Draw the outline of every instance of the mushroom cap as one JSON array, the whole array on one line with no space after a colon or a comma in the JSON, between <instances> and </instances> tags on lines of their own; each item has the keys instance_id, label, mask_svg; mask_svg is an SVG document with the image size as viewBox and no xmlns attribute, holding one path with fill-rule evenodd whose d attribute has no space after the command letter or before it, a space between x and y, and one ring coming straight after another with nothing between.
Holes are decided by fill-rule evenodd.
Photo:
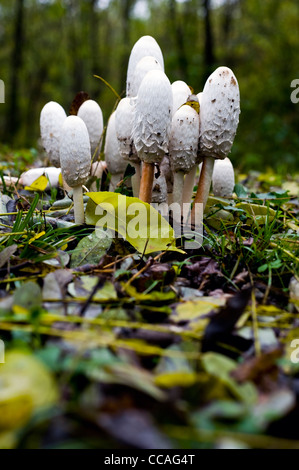
<instances>
[{"instance_id":1,"label":"mushroom cap","mask_svg":"<svg viewBox=\"0 0 299 470\"><path fill-rule=\"evenodd\" d=\"M199 92L198 94L197 92L197 96L200 107L201 105L202 96L203 92Z\"/></svg>"},{"instance_id":2,"label":"mushroom cap","mask_svg":"<svg viewBox=\"0 0 299 470\"><path fill-rule=\"evenodd\" d=\"M205 84L201 100L201 105L200 116L201 122L200 145L200 154L203 156L224 159L230 152L238 126L240 110L240 97L238 83L236 77L230 69L226 67L218 67L210 76Z\"/></svg>"},{"instance_id":3,"label":"mushroom cap","mask_svg":"<svg viewBox=\"0 0 299 470\"><path fill-rule=\"evenodd\" d=\"M158 178L154 178L153 184L152 197L152 203L163 203L167 201L167 186L165 177L161 174Z\"/></svg>"},{"instance_id":4,"label":"mushroom cap","mask_svg":"<svg viewBox=\"0 0 299 470\"><path fill-rule=\"evenodd\" d=\"M34 168L30 169L22 174L20 178L19 183L23 184L25 186L31 186L32 183L41 176L44 175L48 178L51 186L54 187L58 187L59 185L59 176L61 172L61 169L56 167L41 167L39 168ZM47 188L50 185L48 184Z\"/></svg>"},{"instance_id":5,"label":"mushroom cap","mask_svg":"<svg viewBox=\"0 0 299 470\"><path fill-rule=\"evenodd\" d=\"M72 115L67 117L63 124L62 128L60 144L60 157L62 176L66 183L71 187L75 187L84 184L90 175L91 163L91 151L88 130L83 120L77 116Z\"/></svg>"},{"instance_id":6,"label":"mushroom cap","mask_svg":"<svg viewBox=\"0 0 299 470\"><path fill-rule=\"evenodd\" d=\"M42 108L40 116L40 128L42 143L45 150L49 157L52 164L56 167L60 167L60 159L59 150L61 130L63 124L67 116L66 115L65 111L59 103L52 101L50 101Z\"/></svg>"},{"instance_id":7,"label":"mushroom cap","mask_svg":"<svg viewBox=\"0 0 299 470\"><path fill-rule=\"evenodd\" d=\"M132 136L132 132L134 117L134 107L131 103L131 98L123 98L118 104L115 113L115 124L116 132L118 140L119 152L122 158L133 163L139 163L140 161L138 156L134 145Z\"/></svg>"},{"instance_id":8,"label":"mushroom cap","mask_svg":"<svg viewBox=\"0 0 299 470\"><path fill-rule=\"evenodd\" d=\"M119 174L124 172L127 166L127 162L121 157L119 149L119 144L116 132L116 127L115 123L116 119L116 112L113 112L110 117L108 123L106 133L105 148L104 146L105 159L107 166L108 171L112 174Z\"/></svg>"},{"instance_id":9,"label":"mushroom cap","mask_svg":"<svg viewBox=\"0 0 299 470\"><path fill-rule=\"evenodd\" d=\"M135 110L132 134L134 142L138 155L142 161L149 163L159 163L168 150L169 138L171 129L172 109L172 92L170 83L164 72L160 70L151 70L144 78L139 88Z\"/></svg>"},{"instance_id":10,"label":"mushroom cap","mask_svg":"<svg viewBox=\"0 0 299 470\"><path fill-rule=\"evenodd\" d=\"M173 82L171 86L172 86L173 100L173 113L175 113L179 108L181 106L186 103L191 93L191 89L189 87L185 82L181 80L176 80L178 81Z\"/></svg>"},{"instance_id":11,"label":"mushroom cap","mask_svg":"<svg viewBox=\"0 0 299 470\"><path fill-rule=\"evenodd\" d=\"M221 198L231 197L234 189L235 183L235 179L233 166L229 158L226 158L222 160L216 160L214 166L212 180L214 196L218 197L223 197Z\"/></svg>"},{"instance_id":12,"label":"mushroom cap","mask_svg":"<svg viewBox=\"0 0 299 470\"><path fill-rule=\"evenodd\" d=\"M142 36L134 45L131 52L128 65L127 76L127 80L126 93L129 98L134 96L132 88L134 80L134 72L136 67L138 63L143 57L147 56L151 56L155 58L160 64L163 71L164 71L164 61L161 49L155 39L151 36Z\"/></svg>"},{"instance_id":13,"label":"mushroom cap","mask_svg":"<svg viewBox=\"0 0 299 470\"><path fill-rule=\"evenodd\" d=\"M169 158L173 171L182 171L185 173L189 173L191 169L195 166L197 154L199 137L199 116L195 109L188 105L183 105L173 114L171 133L169 145Z\"/></svg>"},{"instance_id":14,"label":"mushroom cap","mask_svg":"<svg viewBox=\"0 0 299 470\"><path fill-rule=\"evenodd\" d=\"M100 143L103 131L103 116L102 111L100 107L96 101L92 100L86 100L80 107L77 114L85 123L89 134L90 143L91 147L91 154L93 155Z\"/></svg>"},{"instance_id":15,"label":"mushroom cap","mask_svg":"<svg viewBox=\"0 0 299 470\"><path fill-rule=\"evenodd\" d=\"M135 68L131 85L131 90L130 92L134 97L137 96L139 87L143 79L147 73L151 70L163 70L161 65L160 63L155 57L151 56L145 56L138 62Z\"/></svg>"}]
</instances>

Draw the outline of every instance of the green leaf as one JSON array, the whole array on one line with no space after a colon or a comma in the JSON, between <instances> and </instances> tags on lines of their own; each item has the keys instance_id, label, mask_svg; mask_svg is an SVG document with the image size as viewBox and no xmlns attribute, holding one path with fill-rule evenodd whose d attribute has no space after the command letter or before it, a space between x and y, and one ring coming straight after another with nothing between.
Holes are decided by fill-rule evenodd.
<instances>
[{"instance_id":1,"label":"green leaf","mask_svg":"<svg viewBox=\"0 0 299 470\"><path fill-rule=\"evenodd\" d=\"M242 185L243 184L237 183L234 188L234 191L239 198L246 198L248 195L248 190Z\"/></svg>"},{"instance_id":2,"label":"green leaf","mask_svg":"<svg viewBox=\"0 0 299 470\"><path fill-rule=\"evenodd\" d=\"M110 232L98 229L89 235L80 240L75 250L73 251L71 259L71 267L76 267L81 266L85 264L98 264L103 255L108 251L110 247L112 242L112 238Z\"/></svg>"},{"instance_id":3,"label":"green leaf","mask_svg":"<svg viewBox=\"0 0 299 470\"><path fill-rule=\"evenodd\" d=\"M86 222L101 228L106 227L117 232L125 239L140 253L148 254L148 253L164 251L168 250L182 252L175 245L175 236L174 231L165 219L150 205L141 201L137 198L128 197L121 194L107 192L101 192L97 193L88 193L90 200L87 204L86 213Z\"/></svg>"},{"instance_id":4,"label":"green leaf","mask_svg":"<svg viewBox=\"0 0 299 470\"><path fill-rule=\"evenodd\" d=\"M220 354L216 353L209 352L202 355L202 362L205 370L209 374L217 378L227 387L234 396L243 402L247 404L254 404L257 399L257 393L255 388L253 384L249 382L242 384L238 384L230 375L233 370L237 368L237 363L231 359L228 358Z\"/></svg>"},{"instance_id":5,"label":"green leaf","mask_svg":"<svg viewBox=\"0 0 299 470\"><path fill-rule=\"evenodd\" d=\"M252 219L253 219L260 225L266 224L267 220L270 222L273 221L276 215L276 211L268 206L256 204L242 202L238 204L237 203L236 207L244 210L250 217L251 218L247 219L247 225L251 225L253 221Z\"/></svg>"}]
</instances>

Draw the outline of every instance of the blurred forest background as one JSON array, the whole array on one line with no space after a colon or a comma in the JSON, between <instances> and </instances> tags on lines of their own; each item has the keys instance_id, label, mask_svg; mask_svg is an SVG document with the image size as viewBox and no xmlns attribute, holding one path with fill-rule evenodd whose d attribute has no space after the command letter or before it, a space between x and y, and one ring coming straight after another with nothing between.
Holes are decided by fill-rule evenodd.
<instances>
[{"instance_id":1,"label":"blurred forest background","mask_svg":"<svg viewBox=\"0 0 299 470\"><path fill-rule=\"evenodd\" d=\"M185 80L197 92L201 91L208 75L219 65L226 65L232 68L238 79L241 93L241 114L239 128L231 158L236 167L243 171L251 169L260 170L293 171L298 169L299 139L299 105L291 102L291 82L299 77L298 61L299 43L299 0L7 0L0 0L0 77L6 84L6 103L0 105L0 141L14 148L36 146L39 135L39 114L44 104L51 100L58 101L67 111L74 96L80 90L87 91L92 99L96 99L102 108L106 123L117 98L106 85L93 75L99 75L112 85L118 93L124 95L128 59L132 46L139 37L146 34L154 36L163 51L166 72L171 82L180 79Z\"/></svg>"}]
</instances>

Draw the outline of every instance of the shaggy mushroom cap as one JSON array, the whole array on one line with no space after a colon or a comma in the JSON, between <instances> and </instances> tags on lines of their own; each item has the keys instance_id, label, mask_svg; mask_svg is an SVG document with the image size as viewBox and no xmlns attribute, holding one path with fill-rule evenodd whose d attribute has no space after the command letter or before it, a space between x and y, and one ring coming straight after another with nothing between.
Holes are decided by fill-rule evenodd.
<instances>
[{"instance_id":1,"label":"shaggy mushroom cap","mask_svg":"<svg viewBox=\"0 0 299 470\"><path fill-rule=\"evenodd\" d=\"M172 126L169 147L169 157L172 169L176 172L181 171L187 173L195 166L197 154L199 135L199 116L195 109L188 105L182 105L174 114L172 120Z\"/></svg>"},{"instance_id":2,"label":"shaggy mushroom cap","mask_svg":"<svg viewBox=\"0 0 299 470\"><path fill-rule=\"evenodd\" d=\"M106 138L104 150L105 155L105 159L107 166L108 171L112 174L119 174L124 172L128 163L121 157L119 149L119 144L116 132L116 112L113 112L110 117L108 122L106 134Z\"/></svg>"},{"instance_id":3,"label":"shaggy mushroom cap","mask_svg":"<svg viewBox=\"0 0 299 470\"><path fill-rule=\"evenodd\" d=\"M178 80L174 82L173 82L171 86L172 86L173 99L173 112L175 113L180 107L181 106L186 103L191 93L191 91L189 87L184 81Z\"/></svg>"},{"instance_id":4,"label":"shaggy mushroom cap","mask_svg":"<svg viewBox=\"0 0 299 470\"><path fill-rule=\"evenodd\" d=\"M98 103L93 100L86 100L80 107L77 115L85 122L89 135L91 149L92 156L99 145L102 136L103 130L103 116L102 111Z\"/></svg>"},{"instance_id":5,"label":"shaggy mushroom cap","mask_svg":"<svg viewBox=\"0 0 299 470\"><path fill-rule=\"evenodd\" d=\"M40 128L42 143L44 148L50 159L50 162L56 167L60 167L60 157L59 152L60 138L62 126L64 122L67 117L65 112L61 105L56 102L51 101L46 104L42 109L40 116Z\"/></svg>"},{"instance_id":6,"label":"shaggy mushroom cap","mask_svg":"<svg viewBox=\"0 0 299 470\"><path fill-rule=\"evenodd\" d=\"M214 195L217 197L221 197L225 198L231 196L233 192L235 184L235 179L233 166L229 158L226 157L224 160L216 160L214 165L212 181Z\"/></svg>"},{"instance_id":7,"label":"shaggy mushroom cap","mask_svg":"<svg viewBox=\"0 0 299 470\"><path fill-rule=\"evenodd\" d=\"M133 163L139 163L140 161L138 156L134 145L132 136L132 132L134 117L134 107L131 103L131 98L123 98L119 103L116 109L115 114L115 125L119 148L119 153L123 159Z\"/></svg>"},{"instance_id":8,"label":"shaggy mushroom cap","mask_svg":"<svg viewBox=\"0 0 299 470\"><path fill-rule=\"evenodd\" d=\"M201 122L200 145L200 152L202 156L224 159L230 152L238 126L240 110L240 97L238 83L236 77L230 69L226 67L218 67L210 76L205 84L201 99L201 105L200 114Z\"/></svg>"},{"instance_id":9,"label":"shaggy mushroom cap","mask_svg":"<svg viewBox=\"0 0 299 470\"><path fill-rule=\"evenodd\" d=\"M137 96L140 85L143 79L147 73L151 70L161 70L163 71L162 67L160 63L155 57L149 56L145 56L140 60L136 66L133 76L132 82L131 91L132 96Z\"/></svg>"},{"instance_id":10,"label":"shaggy mushroom cap","mask_svg":"<svg viewBox=\"0 0 299 470\"><path fill-rule=\"evenodd\" d=\"M159 163L168 150L169 138L171 129L172 109L172 92L170 83L164 72L160 70L152 70L146 74L139 88L137 100L135 107L134 121L132 135L137 152L142 161L149 163Z\"/></svg>"},{"instance_id":11,"label":"shaggy mushroom cap","mask_svg":"<svg viewBox=\"0 0 299 470\"><path fill-rule=\"evenodd\" d=\"M90 174L91 164L91 152L89 136L87 128L83 120L77 116L68 116L65 121L62 127L60 146L60 158L62 175L67 184L72 188L84 184L87 180Z\"/></svg>"},{"instance_id":12,"label":"shaggy mushroom cap","mask_svg":"<svg viewBox=\"0 0 299 470\"><path fill-rule=\"evenodd\" d=\"M151 56L155 58L159 63L164 72L164 61L161 49L156 41L153 37L147 35L140 38L134 45L131 52L128 65L127 76L127 82L126 93L128 97L134 97L133 91L134 75L135 69L138 63L143 57L147 56Z\"/></svg>"}]
</instances>

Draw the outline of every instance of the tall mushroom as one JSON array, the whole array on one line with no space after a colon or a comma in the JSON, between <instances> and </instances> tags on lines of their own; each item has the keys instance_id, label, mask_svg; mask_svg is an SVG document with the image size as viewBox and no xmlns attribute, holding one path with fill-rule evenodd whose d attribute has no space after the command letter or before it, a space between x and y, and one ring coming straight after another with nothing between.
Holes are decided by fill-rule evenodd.
<instances>
[{"instance_id":1,"label":"tall mushroom","mask_svg":"<svg viewBox=\"0 0 299 470\"><path fill-rule=\"evenodd\" d=\"M169 138L171 129L172 109L172 92L169 80L163 71L159 70L151 70L144 78L139 88L137 100L135 107L134 121L132 134L137 153L143 163L140 187L139 198L145 202L151 203L152 189L155 163L160 163L163 157L168 150Z\"/></svg>"},{"instance_id":2,"label":"tall mushroom","mask_svg":"<svg viewBox=\"0 0 299 470\"><path fill-rule=\"evenodd\" d=\"M173 193L173 202L182 204L182 199L185 174L189 173L195 166L198 146L199 134L199 116L195 109L188 105L182 105L174 114L172 120L172 126L169 145L169 156L174 176Z\"/></svg>"},{"instance_id":3,"label":"tall mushroom","mask_svg":"<svg viewBox=\"0 0 299 470\"><path fill-rule=\"evenodd\" d=\"M135 169L135 175L133 175L132 180L133 194L135 198L139 196L140 179L141 175L140 163L140 159L137 154L132 137L132 133L134 117L134 107L131 103L131 98L126 97L119 102L115 112L115 126L119 147L119 153L127 165L128 161Z\"/></svg>"},{"instance_id":4,"label":"tall mushroom","mask_svg":"<svg viewBox=\"0 0 299 470\"><path fill-rule=\"evenodd\" d=\"M103 131L103 116L102 111L100 107L96 101L89 99L82 104L79 109L77 115L85 122L89 135L91 148L91 152L92 158L98 148L99 148Z\"/></svg>"},{"instance_id":5,"label":"tall mushroom","mask_svg":"<svg viewBox=\"0 0 299 470\"><path fill-rule=\"evenodd\" d=\"M212 179L213 192L216 197L220 197L224 198L231 197L234 189L235 183L235 179L233 165L228 157L223 160L216 160L215 162Z\"/></svg>"},{"instance_id":6,"label":"tall mushroom","mask_svg":"<svg viewBox=\"0 0 299 470\"><path fill-rule=\"evenodd\" d=\"M116 188L118 183L122 177L127 165L127 163L124 159L120 157L119 146L118 138L117 138L115 122L116 120L116 114L114 111L110 116L107 127L105 145L104 149L105 159L107 166L108 171L111 173L111 177L109 190L113 192Z\"/></svg>"},{"instance_id":7,"label":"tall mushroom","mask_svg":"<svg viewBox=\"0 0 299 470\"><path fill-rule=\"evenodd\" d=\"M61 132L62 126L67 116L64 110L61 105L54 101L50 101L42 108L40 116L40 128L42 143L49 158L52 165L56 167L60 167L60 160L59 149Z\"/></svg>"},{"instance_id":8,"label":"tall mushroom","mask_svg":"<svg viewBox=\"0 0 299 470\"><path fill-rule=\"evenodd\" d=\"M196 204L201 203L204 211L207 200L211 183L215 159L224 159L230 151L235 137L239 120L240 108L240 97L238 83L233 71L226 67L219 67L210 76L205 84L201 99L201 109L200 114L201 120L200 143L200 154L203 159L203 163L199 181L198 188L191 214L191 222L195 223Z\"/></svg>"},{"instance_id":9,"label":"tall mushroom","mask_svg":"<svg viewBox=\"0 0 299 470\"><path fill-rule=\"evenodd\" d=\"M73 196L75 220L75 224L84 224L84 208L83 201L82 186L89 178L91 166L91 152L89 136L87 128L83 120L77 116L68 116L63 124L62 128L60 144L60 159L62 175L67 184L73 189Z\"/></svg>"},{"instance_id":10,"label":"tall mushroom","mask_svg":"<svg viewBox=\"0 0 299 470\"><path fill-rule=\"evenodd\" d=\"M134 75L135 69L138 63L143 57L147 56L151 56L155 58L159 62L164 72L164 61L161 49L155 39L151 36L142 36L134 45L131 52L129 60L127 72L127 76L126 93L127 97L132 97L137 96L132 93L136 92L131 88L134 86Z\"/></svg>"},{"instance_id":11,"label":"tall mushroom","mask_svg":"<svg viewBox=\"0 0 299 470\"><path fill-rule=\"evenodd\" d=\"M151 70L163 70L163 69L160 63L155 57L151 56L144 56L137 64L134 71L131 83L130 93L132 97L136 97L137 96L139 87L143 79L147 73Z\"/></svg>"}]
</instances>

